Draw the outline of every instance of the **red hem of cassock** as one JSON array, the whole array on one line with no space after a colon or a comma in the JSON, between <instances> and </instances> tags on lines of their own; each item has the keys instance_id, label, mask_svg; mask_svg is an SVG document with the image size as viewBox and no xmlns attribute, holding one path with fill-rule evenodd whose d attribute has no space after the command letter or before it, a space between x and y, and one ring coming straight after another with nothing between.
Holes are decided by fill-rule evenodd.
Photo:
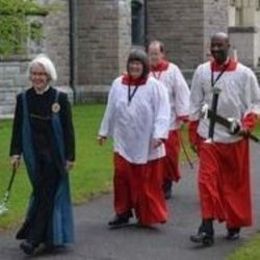
<instances>
[{"instance_id":1,"label":"red hem of cassock","mask_svg":"<svg viewBox=\"0 0 260 260\"><path fill-rule=\"evenodd\" d=\"M228 228L236 227L249 226L252 224L252 213L250 188L249 159L249 141L245 139L238 142L229 144L218 143L208 144L202 141L200 144L200 151L199 153L200 161L198 182L202 216L203 219L215 219L221 221L225 221Z\"/></svg>"},{"instance_id":2,"label":"red hem of cassock","mask_svg":"<svg viewBox=\"0 0 260 260\"><path fill-rule=\"evenodd\" d=\"M116 214L122 214L130 211L134 209L137 218L140 224L146 225L150 225L158 223L164 223L167 219L167 208L162 189L163 181L164 159L160 159L154 160L142 165L131 163L115 152L114 157L114 165L115 169L114 180L114 205Z\"/></svg>"},{"instance_id":3,"label":"red hem of cassock","mask_svg":"<svg viewBox=\"0 0 260 260\"><path fill-rule=\"evenodd\" d=\"M180 142L180 130L170 130L168 138L165 143L166 150L165 165L166 169L165 170L165 175L166 180L171 180L177 182L180 180L181 176L179 167L179 163L180 147L181 149Z\"/></svg>"}]
</instances>

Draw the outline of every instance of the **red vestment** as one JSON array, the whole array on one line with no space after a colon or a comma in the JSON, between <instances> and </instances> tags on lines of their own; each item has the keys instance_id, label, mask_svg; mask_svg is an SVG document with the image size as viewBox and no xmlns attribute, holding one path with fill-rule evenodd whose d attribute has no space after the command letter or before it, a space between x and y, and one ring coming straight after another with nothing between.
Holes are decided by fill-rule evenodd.
<instances>
[{"instance_id":1,"label":"red vestment","mask_svg":"<svg viewBox=\"0 0 260 260\"><path fill-rule=\"evenodd\" d=\"M166 180L171 180L177 182L178 182L181 177L179 167L179 161L180 147L181 149L180 142L180 134L181 134L179 129L175 130L170 130L168 138L165 142L166 151L165 164L166 169L165 173L166 177L165 175Z\"/></svg>"},{"instance_id":2,"label":"red vestment","mask_svg":"<svg viewBox=\"0 0 260 260\"><path fill-rule=\"evenodd\" d=\"M249 140L245 138L237 142L231 143L206 143L197 133L198 121L191 121L189 127L189 136L191 144L197 147L199 159L199 169L198 184L202 219L214 219L220 221L225 221L228 228L237 228L245 226L250 226L252 223L252 213L250 183L250 179L249 144ZM242 121L243 129L252 130L256 124L257 120L257 116L250 112Z\"/></svg>"},{"instance_id":3,"label":"red vestment","mask_svg":"<svg viewBox=\"0 0 260 260\"><path fill-rule=\"evenodd\" d=\"M179 166L179 161L181 146L180 135L180 131L179 127L181 122L186 122L188 119L188 115L183 111L183 107L188 107L185 102L185 99L180 98L182 94L185 98L188 95L187 92L181 92L180 85L185 90L185 81L182 76L180 71L172 68L173 65L166 60L162 60L155 66L151 66L151 75L158 80L164 84L168 90L169 96L175 97L170 100L172 108L172 120L174 120L171 125L168 138L165 143L166 152L165 163L165 181L173 181L178 182L181 177ZM171 76L170 85L169 84L169 75ZM179 84L179 87L175 86ZM177 77L179 74L179 78Z\"/></svg>"},{"instance_id":4,"label":"red vestment","mask_svg":"<svg viewBox=\"0 0 260 260\"><path fill-rule=\"evenodd\" d=\"M140 224L149 225L166 222L167 218L167 209L162 189L164 164L164 158L150 161L146 164L134 164L129 162L117 153L115 153L114 158L115 171L114 178L114 204L115 210L118 215L126 213L134 209L135 214Z\"/></svg>"},{"instance_id":5,"label":"red vestment","mask_svg":"<svg viewBox=\"0 0 260 260\"><path fill-rule=\"evenodd\" d=\"M238 142L225 144L221 143L217 143L209 144L202 141L200 145L199 154L200 159L198 183L202 218L205 219L215 219L221 221L226 221L227 228L234 228L251 225L252 221L251 197L250 192L249 159L249 141L245 139Z\"/></svg>"}]
</instances>

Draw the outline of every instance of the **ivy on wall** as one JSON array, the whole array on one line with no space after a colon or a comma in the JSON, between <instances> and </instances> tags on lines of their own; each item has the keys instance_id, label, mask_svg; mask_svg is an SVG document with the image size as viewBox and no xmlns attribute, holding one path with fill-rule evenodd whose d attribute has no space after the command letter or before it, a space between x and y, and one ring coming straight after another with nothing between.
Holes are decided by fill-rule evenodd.
<instances>
[{"instance_id":1,"label":"ivy on wall","mask_svg":"<svg viewBox=\"0 0 260 260\"><path fill-rule=\"evenodd\" d=\"M42 36L41 27L36 25L32 27L28 25L27 17L30 15L38 15L43 16L47 15L49 11L48 8L40 5L34 0L0 0L0 57L7 57L12 55L16 55L23 54L25 51L27 38L31 36L31 32L33 32L32 36L39 38Z\"/></svg>"}]
</instances>

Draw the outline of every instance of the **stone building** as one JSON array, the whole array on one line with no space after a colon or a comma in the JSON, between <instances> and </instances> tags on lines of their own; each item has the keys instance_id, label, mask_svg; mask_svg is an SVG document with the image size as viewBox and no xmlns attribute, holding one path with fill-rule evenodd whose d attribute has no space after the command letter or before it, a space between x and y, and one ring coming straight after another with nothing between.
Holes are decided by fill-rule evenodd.
<instances>
[{"instance_id":1,"label":"stone building","mask_svg":"<svg viewBox=\"0 0 260 260\"><path fill-rule=\"evenodd\" d=\"M197 65L205 60L209 45L209 38L214 32L221 31L229 32L240 60L253 67L257 67L260 54L260 48L258 48L260 17L259 1L254 0L144 0L37 0L43 4L56 4L59 8L45 16L28 17L29 21L38 21L42 26L44 38L39 42L28 41L27 51L23 57L11 57L7 60L0 60L0 115L9 114L14 110L15 94L28 85L26 78L26 69L28 62L36 53L45 52L53 59L58 69L59 79L56 85L73 94L76 101L87 102L95 100L103 100L113 79L125 70L126 58L132 45L140 45L144 46L151 40L158 39L165 42L168 58L177 64L186 72L192 72ZM186 73L188 79L192 73Z\"/></svg>"}]
</instances>

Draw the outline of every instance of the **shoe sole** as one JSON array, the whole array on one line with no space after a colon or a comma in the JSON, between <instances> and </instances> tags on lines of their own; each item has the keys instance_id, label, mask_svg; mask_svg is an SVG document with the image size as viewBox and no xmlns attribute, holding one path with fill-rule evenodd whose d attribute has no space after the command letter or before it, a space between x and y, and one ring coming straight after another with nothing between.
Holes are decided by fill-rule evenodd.
<instances>
[{"instance_id":1,"label":"shoe sole","mask_svg":"<svg viewBox=\"0 0 260 260\"><path fill-rule=\"evenodd\" d=\"M231 237L226 236L225 239L229 241L233 241L241 239L240 238L240 236L238 235Z\"/></svg>"},{"instance_id":2,"label":"shoe sole","mask_svg":"<svg viewBox=\"0 0 260 260\"><path fill-rule=\"evenodd\" d=\"M201 244L206 247L209 247L213 245L214 243L214 239L210 238L203 238L202 240L198 240L192 237L190 237L190 241L197 244Z\"/></svg>"},{"instance_id":3,"label":"shoe sole","mask_svg":"<svg viewBox=\"0 0 260 260\"><path fill-rule=\"evenodd\" d=\"M214 244L214 240L209 238L204 238L202 242L202 243L205 247L209 247L213 245Z\"/></svg>"},{"instance_id":4,"label":"shoe sole","mask_svg":"<svg viewBox=\"0 0 260 260\"><path fill-rule=\"evenodd\" d=\"M35 250L28 249L26 246L20 245L20 249L27 255L29 256L33 256L35 251Z\"/></svg>"},{"instance_id":5,"label":"shoe sole","mask_svg":"<svg viewBox=\"0 0 260 260\"><path fill-rule=\"evenodd\" d=\"M132 224L128 223L123 223L125 224L111 225L108 224L109 229L113 230L111 229L115 230L113 229L119 229L130 226Z\"/></svg>"}]
</instances>

